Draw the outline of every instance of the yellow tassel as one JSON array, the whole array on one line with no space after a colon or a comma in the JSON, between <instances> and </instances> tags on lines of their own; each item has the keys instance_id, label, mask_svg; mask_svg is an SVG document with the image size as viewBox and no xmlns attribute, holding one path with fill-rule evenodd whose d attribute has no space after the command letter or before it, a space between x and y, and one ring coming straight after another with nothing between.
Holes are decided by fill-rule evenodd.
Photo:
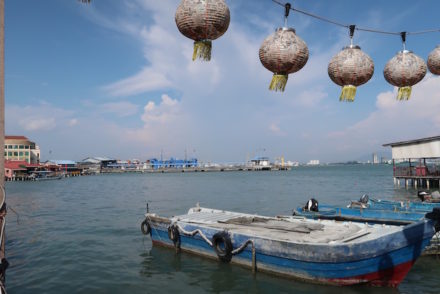
<instances>
[{"instance_id":1,"label":"yellow tassel","mask_svg":"<svg viewBox=\"0 0 440 294\"><path fill-rule=\"evenodd\" d=\"M356 93L356 87L352 85L347 85L343 87L342 90L340 97L340 101L354 102L354 100Z\"/></svg>"},{"instance_id":2,"label":"yellow tassel","mask_svg":"<svg viewBox=\"0 0 440 294\"><path fill-rule=\"evenodd\" d=\"M269 87L269 90L275 91L279 91L284 92L286 84L287 84L288 76L289 75L275 74L274 74Z\"/></svg>"},{"instance_id":3,"label":"yellow tassel","mask_svg":"<svg viewBox=\"0 0 440 294\"><path fill-rule=\"evenodd\" d=\"M398 93L397 100L401 100L399 101L405 100L409 100L411 94L412 88L411 86L407 86L405 87L401 87L398 89Z\"/></svg>"},{"instance_id":4,"label":"yellow tassel","mask_svg":"<svg viewBox=\"0 0 440 294\"><path fill-rule=\"evenodd\" d=\"M195 61L196 59L200 59L204 61L210 61L211 57L212 42L209 40L203 40L199 41L195 41L194 43L194 47L193 56L192 60Z\"/></svg>"}]
</instances>

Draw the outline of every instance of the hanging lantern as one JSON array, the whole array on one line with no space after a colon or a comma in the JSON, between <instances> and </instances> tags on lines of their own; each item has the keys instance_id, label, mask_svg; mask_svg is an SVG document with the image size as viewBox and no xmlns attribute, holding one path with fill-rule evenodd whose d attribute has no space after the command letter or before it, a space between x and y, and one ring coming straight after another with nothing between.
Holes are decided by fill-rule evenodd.
<instances>
[{"instance_id":1,"label":"hanging lantern","mask_svg":"<svg viewBox=\"0 0 440 294\"><path fill-rule=\"evenodd\" d=\"M182 0L176 11L175 19L177 27L182 34L194 41L193 61L198 58L207 61L211 60L211 55L212 41L220 37L227 31L230 21L230 11L224 0Z\"/></svg>"},{"instance_id":2,"label":"hanging lantern","mask_svg":"<svg viewBox=\"0 0 440 294\"><path fill-rule=\"evenodd\" d=\"M294 28L287 28L287 19L291 6L288 2L285 6L285 25L283 28L279 28L264 40L259 50L259 58L264 67L274 73L269 89L276 91L284 91L288 78L288 74L299 71L307 62L309 54L306 43L296 35Z\"/></svg>"},{"instance_id":3,"label":"hanging lantern","mask_svg":"<svg viewBox=\"0 0 440 294\"><path fill-rule=\"evenodd\" d=\"M427 63L429 71L434 74L436 75L440 75L440 45L439 45L429 54Z\"/></svg>"},{"instance_id":4,"label":"hanging lantern","mask_svg":"<svg viewBox=\"0 0 440 294\"><path fill-rule=\"evenodd\" d=\"M346 47L332 58L328 66L328 74L332 81L338 85L343 87L340 97L340 101L346 101L353 102L356 94L356 87L366 83L370 80L374 72L374 64L371 58L367 54L363 52L359 46L353 45L353 37L355 26L351 24L350 29L350 33L351 45Z\"/></svg>"},{"instance_id":5,"label":"hanging lantern","mask_svg":"<svg viewBox=\"0 0 440 294\"><path fill-rule=\"evenodd\" d=\"M411 52L405 49L406 32L402 32L401 34L403 45L403 50L398 52L391 60L389 60L384 69L384 76L389 84L399 87L397 99L400 100L408 100L411 94L412 86L416 84L422 80L426 74L427 67L423 59Z\"/></svg>"}]
</instances>

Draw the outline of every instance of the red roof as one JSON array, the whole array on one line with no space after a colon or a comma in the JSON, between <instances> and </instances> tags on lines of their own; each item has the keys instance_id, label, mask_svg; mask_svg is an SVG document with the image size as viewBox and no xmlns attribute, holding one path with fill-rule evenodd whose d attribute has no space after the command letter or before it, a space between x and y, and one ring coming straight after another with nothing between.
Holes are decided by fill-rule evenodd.
<instances>
[{"instance_id":1,"label":"red roof","mask_svg":"<svg viewBox=\"0 0 440 294\"><path fill-rule=\"evenodd\" d=\"M35 164L30 164L25 161L19 161L5 160L5 168L6 168L14 170L26 170L26 168L31 167L38 167L41 165Z\"/></svg>"},{"instance_id":2,"label":"red roof","mask_svg":"<svg viewBox=\"0 0 440 294\"><path fill-rule=\"evenodd\" d=\"M22 140L28 140L28 138L24 136L17 136L11 135L7 135L6 134L5 139L9 139Z\"/></svg>"}]
</instances>

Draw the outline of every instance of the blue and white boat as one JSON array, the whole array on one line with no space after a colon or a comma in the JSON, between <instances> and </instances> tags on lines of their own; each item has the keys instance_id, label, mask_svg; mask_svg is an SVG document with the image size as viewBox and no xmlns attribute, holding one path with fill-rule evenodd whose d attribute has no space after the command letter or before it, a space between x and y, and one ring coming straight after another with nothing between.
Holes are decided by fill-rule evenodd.
<instances>
[{"instance_id":1,"label":"blue and white boat","mask_svg":"<svg viewBox=\"0 0 440 294\"><path fill-rule=\"evenodd\" d=\"M382 200L370 198L366 195L363 195L359 201L353 201L347 206L350 208L357 208L355 207L368 208L378 210L401 211L413 211L428 212L432 211L436 207L440 207L440 202L433 202L411 201L398 201Z\"/></svg>"},{"instance_id":2,"label":"blue and white boat","mask_svg":"<svg viewBox=\"0 0 440 294\"><path fill-rule=\"evenodd\" d=\"M319 209L316 211L312 211L304 207L298 207L293 211L293 215L306 217L312 219L325 219L343 221L354 221L381 224L391 224L398 225L407 224L422 220L425 218L426 212L409 210L400 210L398 211L382 209L376 209L372 208L366 209L358 206L354 206L350 208L324 204L319 204Z\"/></svg>"},{"instance_id":3,"label":"blue and white boat","mask_svg":"<svg viewBox=\"0 0 440 294\"><path fill-rule=\"evenodd\" d=\"M61 174L51 171L34 171L29 177L29 179L36 181L37 181L58 180L63 178L64 176L65 175Z\"/></svg>"},{"instance_id":4,"label":"blue and white boat","mask_svg":"<svg viewBox=\"0 0 440 294\"><path fill-rule=\"evenodd\" d=\"M440 229L440 209L427 214L427 218L404 226L385 225L351 222L339 222L328 220L314 220L289 216L270 217L197 207L189 209L187 214L170 217L163 217L148 212L141 226L143 232L150 235L154 246L164 246L220 260L224 262L239 264L257 270L317 283L339 285L368 284L395 287L403 280L436 231Z\"/></svg>"}]
</instances>

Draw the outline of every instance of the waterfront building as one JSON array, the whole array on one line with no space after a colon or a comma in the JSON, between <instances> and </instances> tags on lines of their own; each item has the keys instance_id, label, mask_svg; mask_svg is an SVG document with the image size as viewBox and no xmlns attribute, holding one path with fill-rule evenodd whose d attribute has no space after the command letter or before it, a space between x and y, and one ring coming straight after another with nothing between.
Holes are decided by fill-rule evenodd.
<instances>
[{"instance_id":1,"label":"waterfront building","mask_svg":"<svg viewBox=\"0 0 440 294\"><path fill-rule=\"evenodd\" d=\"M44 167L48 170L56 172L61 172L67 175L72 176L80 175L82 170L78 167L76 162L71 160L49 160L44 163Z\"/></svg>"},{"instance_id":2,"label":"waterfront building","mask_svg":"<svg viewBox=\"0 0 440 294\"><path fill-rule=\"evenodd\" d=\"M195 158L187 159L183 160L174 158L170 158L169 160L159 160L155 158L154 158L147 161L147 165L149 165L152 169L169 168L191 168L198 167L198 160Z\"/></svg>"},{"instance_id":3,"label":"waterfront building","mask_svg":"<svg viewBox=\"0 0 440 294\"><path fill-rule=\"evenodd\" d=\"M42 167L38 164L31 164L24 160L17 161L5 160L5 180L9 181L19 179L25 179L29 177L30 172L34 171Z\"/></svg>"},{"instance_id":4,"label":"waterfront building","mask_svg":"<svg viewBox=\"0 0 440 294\"><path fill-rule=\"evenodd\" d=\"M255 158L251 160L251 168L255 170L271 170L272 166L268 157L255 157Z\"/></svg>"},{"instance_id":5,"label":"waterfront building","mask_svg":"<svg viewBox=\"0 0 440 294\"><path fill-rule=\"evenodd\" d=\"M400 185L401 180L403 180L407 188L410 184L416 188L419 186L429 188L433 186L439 187L440 181L440 136L436 136L434 137L430 137L412 140L383 144L384 147L390 146L392 150L393 176L395 185Z\"/></svg>"},{"instance_id":6,"label":"waterfront building","mask_svg":"<svg viewBox=\"0 0 440 294\"><path fill-rule=\"evenodd\" d=\"M23 136L10 136L6 135L5 138L5 151L4 155L6 160L25 161L30 164L38 164L40 161L40 150L38 146L34 142L30 141L27 137Z\"/></svg>"},{"instance_id":7,"label":"waterfront building","mask_svg":"<svg viewBox=\"0 0 440 294\"><path fill-rule=\"evenodd\" d=\"M306 164L309 165L315 166L320 164L320 161L318 160L311 160Z\"/></svg>"},{"instance_id":8,"label":"waterfront building","mask_svg":"<svg viewBox=\"0 0 440 294\"><path fill-rule=\"evenodd\" d=\"M379 162L378 157L376 153L373 153L373 164L378 164Z\"/></svg>"}]
</instances>

